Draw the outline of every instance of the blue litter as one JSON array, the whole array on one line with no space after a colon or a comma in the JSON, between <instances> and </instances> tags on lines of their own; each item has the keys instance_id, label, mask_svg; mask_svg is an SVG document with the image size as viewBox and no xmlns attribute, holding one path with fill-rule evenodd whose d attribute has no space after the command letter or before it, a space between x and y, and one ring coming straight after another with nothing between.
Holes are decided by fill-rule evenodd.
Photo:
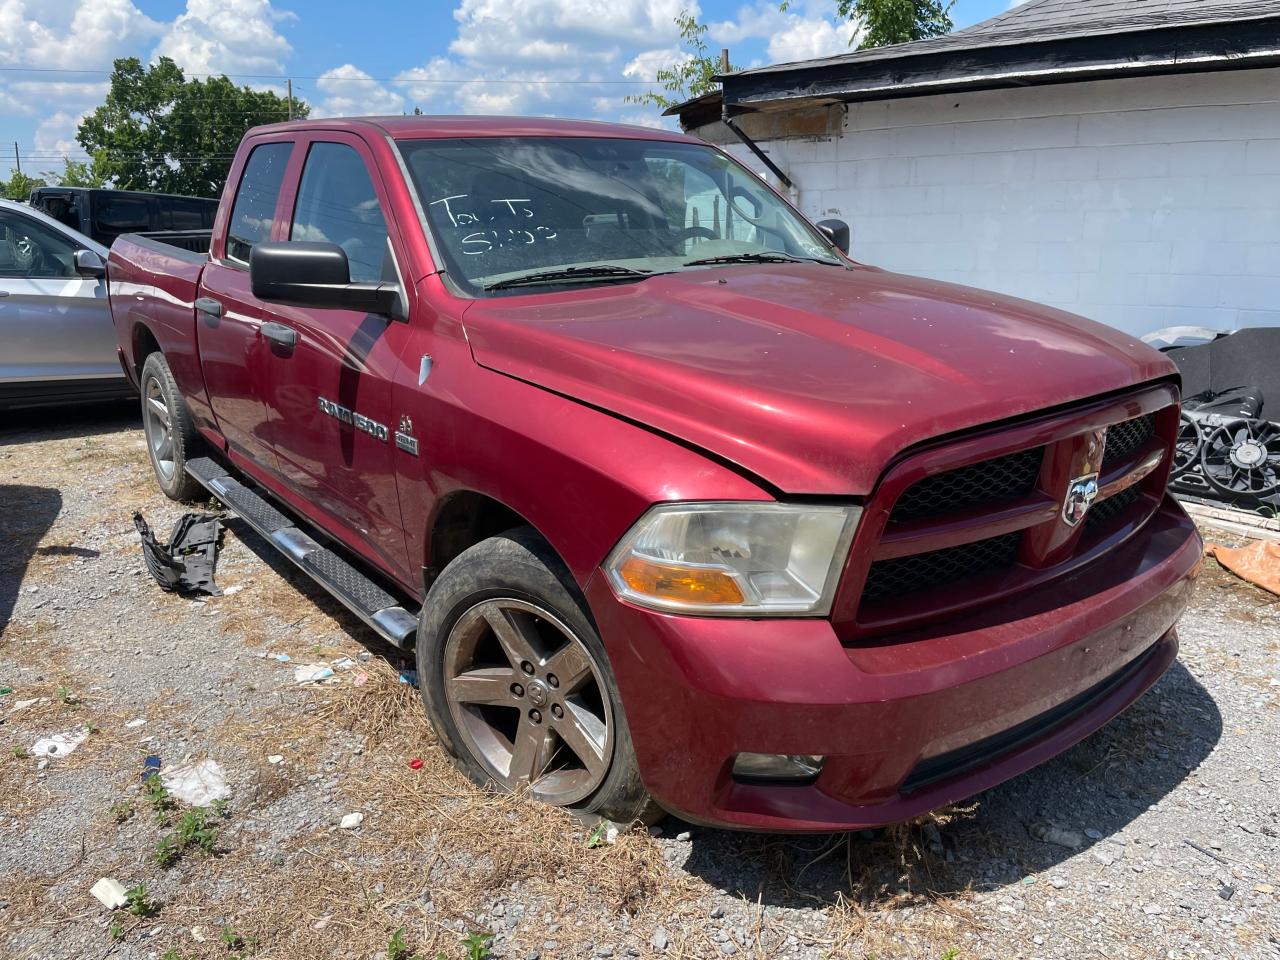
<instances>
[{"instance_id":1,"label":"blue litter","mask_svg":"<svg viewBox=\"0 0 1280 960\"><path fill-rule=\"evenodd\" d=\"M158 775L162 766L160 757L155 755L151 755L144 758L143 770L140 778L145 781L154 776Z\"/></svg>"},{"instance_id":2,"label":"blue litter","mask_svg":"<svg viewBox=\"0 0 1280 960\"><path fill-rule=\"evenodd\" d=\"M416 670L406 670L401 672L399 678L400 682L408 684L416 688L418 687L418 674Z\"/></svg>"}]
</instances>

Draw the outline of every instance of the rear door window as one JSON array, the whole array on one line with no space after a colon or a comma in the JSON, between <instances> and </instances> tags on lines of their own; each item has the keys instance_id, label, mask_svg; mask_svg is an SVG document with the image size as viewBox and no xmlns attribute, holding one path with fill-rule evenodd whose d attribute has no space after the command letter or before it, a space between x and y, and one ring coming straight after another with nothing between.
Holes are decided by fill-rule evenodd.
<instances>
[{"instance_id":1,"label":"rear door window","mask_svg":"<svg viewBox=\"0 0 1280 960\"><path fill-rule=\"evenodd\" d=\"M95 197L93 217L97 230L106 235L115 236L131 232L144 232L153 229L151 203L147 198L123 195L100 194Z\"/></svg>"},{"instance_id":2,"label":"rear door window","mask_svg":"<svg viewBox=\"0 0 1280 960\"><path fill-rule=\"evenodd\" d=\"M199 200L182 198L174 198L169 200L161 201L162 207L167 207L167 228L180 231L199 230L207 226L204 216L204 202Z\"/></svg>"},{"instance_id":3,"label":"rear door window","mask_svg":"<svg viewBox=\"0 0 1280 960\"><path fill-rule=\"evenodd\" d=\"M291 239L335 243L347 253L351 281L363 282L395 279L394 264L391 258L387 226L369 172L359 153L348 144L317 142L309 149L296 200Z\"/></svg>"},{"instance_id":4,"label":"rear door window","mask_svg":"<svg viewBox=\"0 0 1280 960\"><path fill-rule=\"evenodd\" d=\"M253 149L245 166L234 200L225 249L228 258L247 264L253 244L270 239L275 209L292 148L292 142L261 144Z\"/></svg>"}]
</instances>

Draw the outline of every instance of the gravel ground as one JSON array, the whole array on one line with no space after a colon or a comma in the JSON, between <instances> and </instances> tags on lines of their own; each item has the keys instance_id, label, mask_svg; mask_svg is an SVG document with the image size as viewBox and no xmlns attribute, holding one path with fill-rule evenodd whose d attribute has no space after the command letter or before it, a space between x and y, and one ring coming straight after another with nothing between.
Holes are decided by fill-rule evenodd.
<instances>
[{"instance_id":1,"label":"gravel ground","mask_svg":"<svg viewBox=\"0 0 1280 960\"><path fill-rule=\"evenodd\" d=\"M557 811L477 791L450 770L422 722L412 689L397 680L402 661L233 519L217 574L228 595L201 603L162 593L145 574L130 517L139 508L163 534L181 512L151 484L136 418L129 407L17 416L0 425L0 684L0 775L0 958L384 957L398 929L409 957L468 957L464 937L487 934L494 957L562 956L1038 958L1280 957L1280 609L1272 598L1208 563L1182 630L1182 657L1153 690L1116 722L1059 758L966 804L901 828L869 835L797 838L720 832L667 820L653 831L625 833L614 843L592 843L591 830ZM222 766L232 793L225 809L199 824L182 804L157 812L138 784L148 754L168 764L210 758ZM145 888L153 916L106 911L88 891L104 875ZM31 755L37 738L88 728L76 752L58 760ZM320 687L296 684L293 668L346 657L354 664ZM185 827L191 841L164 865L156 846ZM364 814L355 830L337 826L351 812Z\"/></svg>"}]
</instances>

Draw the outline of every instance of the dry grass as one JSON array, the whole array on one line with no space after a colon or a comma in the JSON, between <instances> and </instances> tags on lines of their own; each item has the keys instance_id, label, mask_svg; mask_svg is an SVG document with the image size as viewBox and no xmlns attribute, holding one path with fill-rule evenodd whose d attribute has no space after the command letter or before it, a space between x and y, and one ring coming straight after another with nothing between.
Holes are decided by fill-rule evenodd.
<instances>
[{"instance_id":1,"label":"dry grass","mask_svg":"<svg viewBox=\"0 0 1280 960\"><path fill-rule=\"evenodd\" d=\"M333 739L356 734L368 745L360 758L360 774L342 776L342 809L365 812L365 824L356 832L321 829L287 839L279 863L266 862L248 840L200 869L208 874L165 909L168 921L208 926L227 914L238 933L257 938L261 957L331 957L336 945L365 957L384 950L393 932L402 926L414 951L459 957L459 930L488 929L480 917L497 898L514 890L543 909L526 913L514 936L527 949L550 937L564 945L600 939L602 919L625 916L634 925L669 923L683 912L695 886L691 880L671 877L658 844L642 831L621 835L616 844L588 848L586 827L566 813L522 797L481 790L458 773L436 745L414 690L383 660L362 665L370 680L360 687L351 682L355 671L340 674L340 682L315 688L307 703L305 735L296 737L286 766L313 770ZM267 749L262 730L283 721L288 707L280 714L257 715L252 722L224 725L216 735L223 746L260 756ZM254 763L258 783L251 799L256 817L287 793L290 775L279 766ZM207 895L222 878L234 880L243 909ZM191 941L183 957L219 956L218 951ZM424 760L419 771L407 766L413 756ZM297 709L293 711L293 732L299 733ZM571 917L589 920L580 928Z\"/></svg>"}]
</instances>

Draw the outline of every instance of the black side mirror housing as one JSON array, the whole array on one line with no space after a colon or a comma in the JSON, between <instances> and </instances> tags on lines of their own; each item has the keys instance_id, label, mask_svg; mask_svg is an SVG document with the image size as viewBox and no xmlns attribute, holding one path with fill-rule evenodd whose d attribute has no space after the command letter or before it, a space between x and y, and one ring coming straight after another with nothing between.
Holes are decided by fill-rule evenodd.
<instances>
[{"instance_id":1,"label":"black side mirror housing","mask_svg":"<svg viewBox=\"0 0 1280 960\"><path fill-rule=\"evenodd\" d=\"M76 275L91 279L100 279L105 276L106 266L99 254L89 249L78 249L73 254L73 265Z\"/></svg>"},{"instance_id":2,"label":"black side mirror housing","mask_svg":"<svg viewBox=\"0 0 1280 960\"><path fill-rule=\"evenodd\" d=\"M842 253L848 254L850 245L850 228L846 222L836 219L824 219L815 224L832 242Z\"/></svg>"},{"instance_id":3,"label":"black side mirror housing","mask_svg":"<svg viewBox=\"0 0 1280 960\"><path fill-rule=\"evenodd\" d=\"M253 296L262 301L293 306L356 310L406 320L402 292L396 284L381 282L352 282L346 252L334 243L303 241L275 241L255 243L250 254L250 283Z\"/></svg>"}]
</instances>

